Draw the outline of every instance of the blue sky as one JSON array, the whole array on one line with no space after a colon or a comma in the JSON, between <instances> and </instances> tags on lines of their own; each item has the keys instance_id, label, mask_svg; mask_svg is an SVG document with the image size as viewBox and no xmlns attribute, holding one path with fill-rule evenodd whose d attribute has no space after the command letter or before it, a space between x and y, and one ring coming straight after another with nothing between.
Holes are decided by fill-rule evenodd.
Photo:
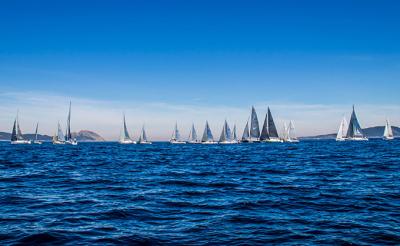
<instances>
[{"instance_id":1,"label":"blue sky","mask_svg":"<svg viewBox=\"0 0 400 246\"><path fill-rule=\"evenodd\" d=\"M234 119L239 126L245 123L250 105L276 105L277 118L298 120L298 133L311 134L334 130L341 115L348 112L354 102L367 114L380 113L379 118L367 117L364 125L380 124L384 115L391 118L393 123L400 123L398 107L400 84L400 2L394 1L144 1L6 1L0 9L0 101L5 109L0 121L0 130L8 130L17 108L26 116L27 128L33 123L35 114L43 114L41 121L49 127L55 124L55 110L28 99L37 98L54 105L50 100L57 98L63 115L69 99L76 100L77 111L85 109L79 102L91 103L92 110L119 117L114 120L119 127L121 112L140 108L144 114L131 110L133 129L146 122L155 133L155 138L166 138L165 129L152 121L164 111L170 113L156 120L172 128L176 119L183 117L176 112L148 105L166 105L190 110L181 112L187 124L194 120L185 118L197 118L200 129L206 117L217 126L222 125L223 118ZM326 108L338 108L337 113L324 116L334 123L315 129L307 114L310 105L321 107L321 115ZM99 130L111 139L119 129L106 130L115 125L110 123ZM77 119L76 128L90 127L91 119L82 119L83 124ZM223 109L230 108L225 115L214 112L216 108ZM203 109L201 117L192 114L197 107ZM105 105L119 105L112 107L104 113Z\"/></svg>"}]
</instances>

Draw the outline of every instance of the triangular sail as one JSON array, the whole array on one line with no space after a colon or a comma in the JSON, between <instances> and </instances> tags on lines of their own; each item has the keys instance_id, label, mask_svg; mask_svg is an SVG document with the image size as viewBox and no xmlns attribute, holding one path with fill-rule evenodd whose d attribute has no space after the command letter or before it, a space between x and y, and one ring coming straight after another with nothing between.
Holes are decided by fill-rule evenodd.
<instances>
[{"instance_id":1,"label":"triangular sail","mask_svg":"<svg viewBox=\"0 0 400 246\"><path fill-rule=\"evenodd\" d=\"M64 137L63 131L62 131L60 123L58 122L57 138L58 141L64 141L65 138Z\"/></svg>"},{"instance_id":2,"label":"triangular sail","mask_svg":"<svg viewBox=\"0 0 400 246\"><path fill-rule=\"evenodd\" d=\"M236 126L236 124L235 124L232 131L232 139L233 141L237 141Z\"/></svg>"},{"instance_id":3,"label":"triangular sail","mask_svg":"<svg viewBox=\"0 0 400 246\"><path fill-rule=\"evenodd\" d=\"M213 136L211 130L209 126L208 121L206 121L206 123L204 131L202 138L202 142L213 141Z\"/></svg>"},{"instance_id":4,"label":"triangular sail","mask_svg":"<svg viewBox=\"0 0 400 246\"><path fill-rule=\"evenodd\" d=\"M268 121L268 133L270 138L279 138L278 132L272 116L272 114L269 107L268 108L268 113L267 111Z\"/></svg>"},{"instance_id":5,"label":"triangular sail","mask_svg":"<svg viewBox=\"0 0 400 246\"><path fill-rule=\"evenodd\" d=\"M69 107L69 111L67 119L67 126L65 140L68 141L72 139L71 131L70 127L71 115L71 103L70 101Z\"/></svg>"},{"instance_id":6,"label":"triangular sail","mask_svg":"<svg viewBox=\"0 0 400 246\"><path fill-rule=\"evenodd\" d=\"M346 136L348 138L356 138L354 137L360 138L364 138L364 135L361 127L359 123L353 105L353 109L348 129Z\"/></svg>"},{"instance_id":7,"label":"triangular sail","mask_svg":"<svg viewBox=\"0 0 400 246\"><path fill-rule=\"evenodd\" d=\"M292 121L290 121L288 128L287 134L287 138L293 140L297 139L295 132L295 130L294 125Z\"/></svg>"},{"instance_id":8,"label":"triangular sail","mask_svg":"<svg viewBox=\"0 0 400 246\"><path fill-rule=\"evenodd\" d=\"M346 118L344 116L343 118L340 125L337 135L336 139L344 139L346 137L346 133L345 129L347 124Z\"/></svg>"},{"instance_id":9,"label":"triangular sail","mask_svg":"<svg viewBox=\"0 0 400 246\"><path fill-rule=\"evenodd\" d=\"M38 140L38 123L36 124L35 135L35 140Z\"/></svg>"},{"instance_id":10,"label":"triangular sail","mask_svg":"<svg viewBox=\"0 0 400 246\"><path fill-rule=\"evenodd\" d=\"M384 132L384 137L389 138L393 138L393 133L391 125L388 119L387 118Z\"/></svg>"},{"instance_id":11,"label":"triangular sail","mask_svg":"<svg viewBox=\"0 0 400 246\"><path fill-rule=\"evenodd\" d=\"M122 133L121 140L129 140L132 138L130 138L126 123L125 117L125 113L123 116L123 128L124 128Z\"/></svg>"},{"instance_id":12,"label":"triangular sail","mask_svg":"<svg viewBox=\"0 0 400 246\"><path fill-rule=\"evenodd\" d=\"M260 138L261 141L267 140L269 139L268 124L268 114L266 114L261 133Z\"/></svg>"},{"instance_id":13,"label":"triangular sail","mask_svg":"<svg viewBox=\"0 0 400 246\"><path fill-rule=\"evenodd\" d=\"M232 141L232 133L230 128L226 120L225 119L225 123L224 125L226 140L231 141Z\"/></svg>"},{"instance_id":14,"label":"triangular sail","mask_svg":"<svg viewBox=\"0 0 400 246\"><path fill-rule=\"evenodd\" d=\"M147 142L147 140L148 142L147 137L144 126L143 125L142 130L141 137L140 137L143 142Z\"/></svg>"},{"instance_id":15,"label":"triangular sail","mask_svg":"<svg viewBox=\"0 0 400 246\"><path fill-rule=\"evenodd\" d=\"M254 107L252 107L251 119L250 132L250 137L255 139L259 139L260 135L259 124L256 112Z\"/></svg>"},{"instance_id":16,"label":"triangular sail","mask_svg":"<svg viewBox=\"0 0 400 246\"><path fill-rule=\"evenodd\" d=\"M12 132L11 137L11 141L16 141L18 140L17 135L17 117L14 121Z\"/></svg>"},{"instance_id":17,"label":"triangular sail","mask_svg":"<svg viewBox=\"0 0 400 246\"><path fill-rule=\"evenodd\" d=\"M198 141L197 140L197 134L193 123L192 126L189 136L189 141L194 142Z\"/></svg>"},{"instance_id":18,"label":"triangular sail","mask_svg":"<svg viewBox=\"0 0 400 246\"><path fill-rule=\"evenodd\" d=\"M242 139L242 140L246 141L250 138L249 127L248 122L247 120L246 125L243 132Z\"/></svg>"},{"instance_id":19,"label":"triangular sail","mask_svg":"<svg viewBox=\"0 0 400 246\"><path fill-rule=\"evenodd\" d=\"M181 136L180 135L177 124L176 122L175 126L171 139L171 140L180 141Z\"/></svg>"},{"instance_id":20,"label":"triangular sail","mask_svg":"<svg viewBox=\"0 0 400 246\"><path fill-rule=\"evenodd\" d=\"M219 142L223 142L227 141L227 138L225 129L225 125L224 123L223 127L220 137Z\"/></svg>"}]
</instances>

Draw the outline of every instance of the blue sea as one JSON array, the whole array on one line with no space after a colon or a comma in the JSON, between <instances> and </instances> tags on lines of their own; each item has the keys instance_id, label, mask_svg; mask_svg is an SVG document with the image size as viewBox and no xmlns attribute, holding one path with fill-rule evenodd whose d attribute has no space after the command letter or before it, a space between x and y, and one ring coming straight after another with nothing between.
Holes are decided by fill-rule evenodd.
<instances>
[{"instance_id":1,"label":"blue sea","mask_svg":"<svg viewBox=\"0 0 400 246\"><path fill-rule=\"evenodd\" d=\"M155 143L151 145L120 145L116 143L81 143L77 146L55 146L51 144L15 146L5 142L0 143L0 245L42 244L59 245L248 245L283 244L289 245L342 244L368 245L373 244L400 244L400 141L371 140L367 142L337 142L330 140L310 141L293 144L284 143L224 145L171 145L167 143Z\"/></svg>"}]
</instances>

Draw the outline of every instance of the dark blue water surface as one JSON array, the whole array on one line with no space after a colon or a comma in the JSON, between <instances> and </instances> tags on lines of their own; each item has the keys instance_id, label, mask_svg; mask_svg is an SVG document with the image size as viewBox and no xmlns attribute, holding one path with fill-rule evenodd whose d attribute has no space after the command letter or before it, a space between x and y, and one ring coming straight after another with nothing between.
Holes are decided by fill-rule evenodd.
<instances>
[{"instance_id":1,"label":"dark blue water surface","mask_svg":"<svg viewBox=\"0 0 400 246\"><path fill-rule=\"evenodd\" d=\"M16 146L6 142L0 143L0 244L38 244L43 243L76 245L80 244L101 245L119 244L222 245L259 245L271 243L300 244L400 244L400 141L373 140L365 142L306 141L296 144L187 145L172 145L165 143L156 143L152 145L120 145L116 143L81 143L77 146L55 146L51 144Z\"/></svg>"}]
</instances>

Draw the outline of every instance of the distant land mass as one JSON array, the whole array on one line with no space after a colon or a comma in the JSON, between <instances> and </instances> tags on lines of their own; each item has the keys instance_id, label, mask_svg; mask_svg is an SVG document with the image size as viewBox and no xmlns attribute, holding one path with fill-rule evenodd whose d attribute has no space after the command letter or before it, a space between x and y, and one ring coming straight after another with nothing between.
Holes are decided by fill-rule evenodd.
<instances>
[{"instance_id":1,"label":"distant land mass","mask_svg":"<svg viewBox=\"0 0 400 246\"><path fill-rule=\"evenodd\" d=\"M82 130L77 133L76 132L72 132L72 137L77 139L77 141L85 142L104 141L106 140L98 134L92 131L86 130ZM0 132L0 140L2 141L7 140L8 142L11 138L11 133L4 132ZM44 141L50 141L52 140L52 136L38 134L38 139ZM35 138L35 134L23 134L24 138L33 140Z\"/></svg>"},{"instance_id":2,"label":"distant land mass","mask_svg":"<svg viewBox=\"0 0 400 246\"><path fill-rule=\"evenodd\" d=\"M367 138L382 138L383 136L385 126L376 126L374 127L364 128L363 131ZM314 136L300 137L303 139L335 139L337 134L338 133L330 133L332 134L327 134ZM395 137L400 137L400 128L398 127L392 126L393 133Z\"/></svg>"}]
</instances>

